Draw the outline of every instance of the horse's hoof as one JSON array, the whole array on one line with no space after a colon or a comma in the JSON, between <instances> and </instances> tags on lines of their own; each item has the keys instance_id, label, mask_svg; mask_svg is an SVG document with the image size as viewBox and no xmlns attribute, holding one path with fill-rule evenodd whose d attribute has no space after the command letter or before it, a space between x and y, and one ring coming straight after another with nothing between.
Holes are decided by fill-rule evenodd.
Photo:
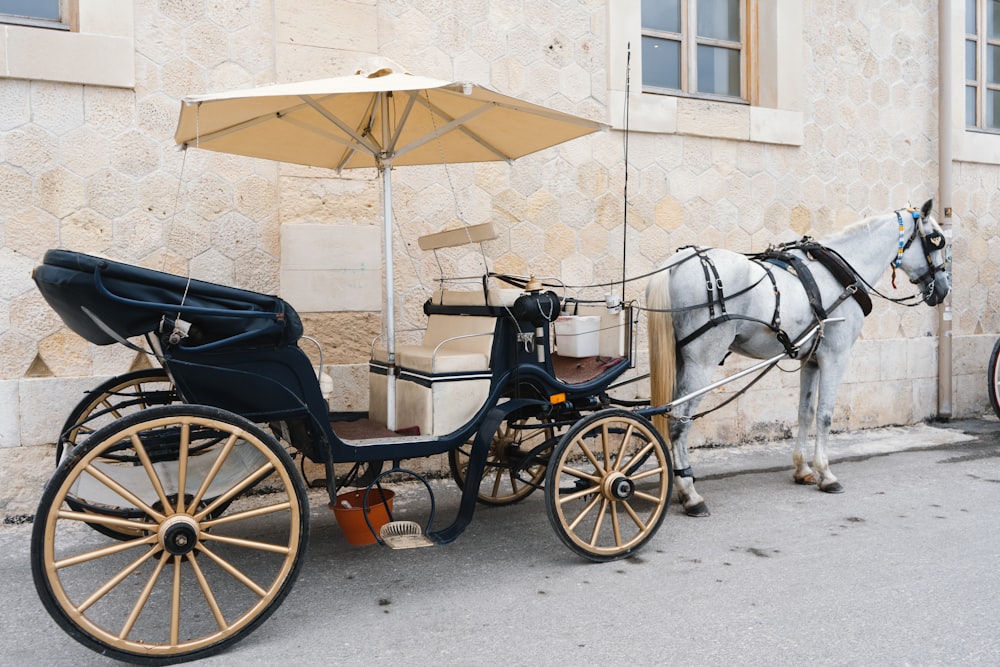
<instances>
[{"instance_id":1,"label":"horse's hoof","mask_svg":"<svg viewBox=\"0 0 1000 667\"><path fill-rule=\"evenodd\" d=\"M812 485L816 484L816 479L814 474L811 473L802 477L796 476L794 478L794 482L799 485Z\"/></svg>"},{"instance_id":2,"label":"horse's hoof","mask_svg":"<svg viewBox=\"0 0 1000 667\"><path fill-rule=\"evenodd\" d=\"M695 517L705 517L710 516L710 512L707 506L704 502L700 502L689 507L685 507L685 512L688 516Z\"/></svg>"},{"instance_id":3,"label":"horse's hoof","mask_svg":"<svg viewBox=\"0 0 1000 667\"><path fill-rule=\"evenodd\" d=\"M843 486L837 481L825 486L819 486L820 490L826 493L837 494L843 493L845 490Z\"/></svg>"}]
</instances>

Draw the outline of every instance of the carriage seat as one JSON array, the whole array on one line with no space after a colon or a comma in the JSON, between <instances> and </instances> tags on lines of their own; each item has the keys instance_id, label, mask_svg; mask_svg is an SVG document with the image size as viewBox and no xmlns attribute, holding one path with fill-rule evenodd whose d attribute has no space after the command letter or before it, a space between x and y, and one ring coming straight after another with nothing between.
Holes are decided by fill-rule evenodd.
<instances>
[{"instance_id":1,"label":"carriage seat","mask_svg":"<svg viewBox=\"0 0 1000 667\"><path fill-rule=\"evenodd\" d=\"M495 315L486 315L484 307L509 307L523 292L517 289L496 289L485 294L479 291L438 290L428 302L435 305L455 307L453 313L432 312L428 317L427 327L424 331L422 341L419 345L397 345L396 350L396 366L428 373L447 373L488 370L490 366L490 358L496 319ZM388 352L383 346L375 346L372 352L373 361L388 362Z\"/></svg>"},{"instance_id":2,"label":"carriage seat","mask_svg":"<svg viewBox=\"0 0 1000 667\"><path fill-rule=\"evenodd\" d=\"M444 435L451 432L468 422L487 399L490 383L490 364L497 313L511 305L522 292L516 289L486 291L445 290L436 292L429 301L427 326L419 345L397 345L395 363L399 370L395 410L397 428L417 427L422 434ZM369 413L373 420L385 423L387 415L386 380L388 353L383 346L375 346L372 351L370 380Z\"/></svg>"}]
</instances>

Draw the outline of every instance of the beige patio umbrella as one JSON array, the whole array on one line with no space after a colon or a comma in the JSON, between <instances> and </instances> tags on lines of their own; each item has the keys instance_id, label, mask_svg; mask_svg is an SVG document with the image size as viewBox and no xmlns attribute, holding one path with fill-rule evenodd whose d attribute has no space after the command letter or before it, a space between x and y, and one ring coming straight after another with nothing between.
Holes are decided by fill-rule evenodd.
<instances>
[{"instance_id":1,"label":"beige patio umbrella","mask_svg":"<svg viewBox=\"0 0 1000 667\"><path fill-rule=\"evenodd\" d=\"M445 81L413 75L390 65L367 73L189 97L183 100L175 139L180 145L331 169L376 168L382 177L383 191L387 355L390 365L395 363L395 322L393 291L391 169L396 166L511 160L602 129L607 125L510 97L473 83Z\"/></svg>"}]
</instances>

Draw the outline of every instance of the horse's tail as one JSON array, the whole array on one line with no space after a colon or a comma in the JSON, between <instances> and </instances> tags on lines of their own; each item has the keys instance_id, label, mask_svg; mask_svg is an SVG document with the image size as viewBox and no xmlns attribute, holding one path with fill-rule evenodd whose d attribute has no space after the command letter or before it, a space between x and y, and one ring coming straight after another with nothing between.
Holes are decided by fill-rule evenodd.
<instances>
[{"instance_id":1,"label":"horse's tail","mask_svg":"<svg viewBox=\"0 0 1000 667\"><path fill-rule=\"evenodd\" d=\"M662 406L672 401L676 375L676 343L672 315L670 311L671 303L669 287L669 271L661 271L651 278L646 289L646 304L648 311L648 335L651 399L651 406ZM653 416L653 423L669 444L668 418L664 415Z\"/></svg>"}]
</instances>

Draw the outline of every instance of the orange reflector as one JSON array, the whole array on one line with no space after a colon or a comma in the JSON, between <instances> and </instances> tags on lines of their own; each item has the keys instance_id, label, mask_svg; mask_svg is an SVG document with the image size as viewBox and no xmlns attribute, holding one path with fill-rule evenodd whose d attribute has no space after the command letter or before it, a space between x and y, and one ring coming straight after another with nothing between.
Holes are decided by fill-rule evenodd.
<instances>
[{"instance_id":1,"label":"orange reflector","mask_svg":"<svg viewBox=\"0 0 1000 667\"><path fill-rule=\"evenodd\" d=\"M559 394L550 395L550 404L557 404L562 403L566 401L566 393L557 393Z\"/></svg>"}]
</instances>

